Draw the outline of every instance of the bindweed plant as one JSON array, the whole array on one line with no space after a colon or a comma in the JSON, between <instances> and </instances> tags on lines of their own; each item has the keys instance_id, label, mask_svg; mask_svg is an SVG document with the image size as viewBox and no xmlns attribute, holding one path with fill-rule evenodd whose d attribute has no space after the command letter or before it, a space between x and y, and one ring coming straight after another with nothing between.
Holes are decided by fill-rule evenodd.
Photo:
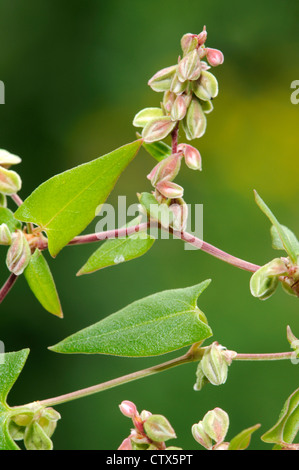
<instances>
[{"instance_id":1,"label":"bindweed plant","mask_svg":"<svg viewBox=\"0 0 299 470\"><path fill-rule=\"evenodd\" d=\"M7 248L6 266L10 274L0 291L0 303L8 295L19 277L23 274L30 289L45 310L58 317L63 317L62 308L50 268L43 254L46 249L54 259L64 247L89 243L100 244L76 275L81 276L137 258L148 252L161 234L170 235L227 263L251 273L250 290L253 296L261 300L268 299L280 285L293 297L299 297L299 242L291 230L280 223L260 196L255 192L256 203L270 221L273 248L285 252L281 257L275 257L262 267L231 255L187 232L188 205L184 199L184 188L174 182L183 164L195 171L202 171L202 158L199 150L189 143L203 136L218 93L218 83L213 70L224 63L222 51L206 46L207 32L205 26L200 34L185 34L181 40L181 55L176 63L157 72L148 82L152 90L161 94L160 107L149 107L137 112L132 123L138 130L137 139L101 157L54 176L39 186L23 202L18 195L22 182L18 173L10 168L20 163L21 158L5 150L0 150L0 244ZM61 416L54 408L64 403L87 396L191 362L196 362L194 391L200 391L203 386L220 386L227 381L229 367L236 361L265 361L290 360L297 364L299 356L299 341L288 326L286 336L292 350L285 352L243 354L226 348L215 340L207 345L203 345L213 334L207 318L197 305L198 298L210 285L210 279L197 281L195 285L185 288L161 291L140 299L98 322L61 340L49 348L52 352L66 354L103 354L128 357L157 356L187 347L188 351L172 360L90 387L55 397L17 406L7 405L7 396L22 370L29 353L28 349L0 354L0 450L19 450L17 442L23 440L27 450L49 450L53 448L52 435ZM120 176L142 147L149 153L155 164L147 177L153 188L152 192L137 192L139 215L120 228L82 235L110 194ZM121 413L132 420L133 428L120 445L119 450L176 450L181 448L168 446L168 441L176 438L175 431L164 416L144 410L139 414L135 404L125 399L120 406ZM191 430L194 439L204 448L210 450L244 450L249 446L252 433L259 428L259 424L249 427L228 442L229 417L226 412L217 407L207 413ZM292 450L299 449L299 444L294 443L299 426L299 388L287 400L276 424L262 435L262 440L276 449ZM14 212L6 206L10 198L18 206Z\"/></svg>"}]
</instances>

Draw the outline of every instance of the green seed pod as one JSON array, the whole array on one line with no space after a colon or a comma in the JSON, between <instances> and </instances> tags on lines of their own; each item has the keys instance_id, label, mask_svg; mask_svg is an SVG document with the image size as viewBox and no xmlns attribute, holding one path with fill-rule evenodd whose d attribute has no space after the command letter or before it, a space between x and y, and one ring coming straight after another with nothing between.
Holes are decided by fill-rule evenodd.
<instances>
[{"instance_id":1,"label":"green seed pod","mask_svg":"<svg viewBox=\"0 0 299 470\"><path fill-rule=\"evenodd\" d=\"M176 73L173 78L171 82L170 89L170 91L176 94L177 95L184 93L188 86L188 81L181 82L178 77L178 74Z\"/></svg>"},{"instance_id":2,"label":"green seed pod","mask_svg":"<svg viewBox=\"0 0 299 470\"><path fill-rule=\"evenodd\" d=\"M8 227L5 223L4 223L0 225L0 245L10 245L12 241L12 238L11 233Z\"/></svg>"},{"instance_id":3,"label":"green seed pod","mask_svg":"<svg viewBox=\"0 0 299 470\"><path fill-rule=\"evenodd\" d=\"M215 341L211 346L206 349L202 359L200 363L203 373L210 383L214 385L221 385L225 383L227 379L228 371L228 365L229 365L223 352L226 349Z\"/></svg>"},{"instance_id":4,"label":"green seed pod","mask_svg":"<svg viewBox=\"0 0 299 470\"><path fill-rule=\"evenodd\" d=\"M144 429L147 436L152 440L156 442L162 442L166 441L170 439L176 438L175 432L167 419L162 415L152 415L144 422Z\"/></svg>"},{"instance_id":5,"label":"green seed pod","mask_svg":"<svg viewBox=\"0 0 299 470\"><path fill-rule=\"evenodd\" d=\"M0 149L0 165L6 168L8 168L12 165L18 164L21 162L21 158L20 157L13 154L12 154L6 150L2 149Z\"/></svg>"},{"instance_id":6,"label":"green seed pod","mask_svg":"<svg viewBox=\"0 0 299 470\"><path fill-rule=\"evenodd\" d=\"M283 260L279 258L276 258L269 263L263 266L253 274L250 280L250 290L252 295L262 300L266 300L273 295L278 285L279 281L279 276L287 273L287 268Z\"/></svg>"},{"instance_id":7,"label":"green seed pod","mask_svg":"<svg viewBox=\"0 0 299 470\"><path fill-rule=\"evenodd\" d=\"M193 388L195 391L199 391L202 390L203 386L208 383L209 383L202 369L201 362L199 362L197 367L196 374L196 383L195 383Z\"/></svg>"},{"instance_id":8,"label":"green seed pod","mask_svg":"<svg viewBox=\"0 0 299 470\"><path fill-rule=\"evenodd\" d=\"M198 39L196 35L190 33L186 33L181 39L181 47L184 54L184 56L195 49L197 49L196 48L198 44Z\"/></svg>"},{"instance_id":9,"label":"green seed pod","mask_svg":"<svg viewBox=\"0 0 299 470\"><path fill-rule=\"evenodd\" d=\"M170 87L173 77L175 74L177 69L177 65L175 65L163 69L157 72L148 82L148 84L154 91L159 92L164 92L170 89Z\"/></svg>"},{"instance_id":10,"label":"green seed pod","mask_svg":"<svg viewBox=\"0 0 299 470\"><path fill-rule=\"evenodd\" d=\"M154 119L156 119L164 116L164 114L161 108L145 108L137 113L134 118L133 123L134 127L143 127L147 124Z\"/></svg>"},{"instance_id":11,"label":"green seed pod","mask_svg":"<svg viewBox=\"0 0 299 470\"><path fill-rule=\"evenodd\" d=\"M23 273L30 261L31 255L31 251L28 243L26 238L24 234L21 230L18 230L12 234L12 242L7 254L6 260L6 264L9 270L17 276Z\"/></svg>"},{"instance_id":12,"label":"green seed pod","mask_svg":"<svg viewBox=\"0 0 299 470\"><path fill-rule=\"evenodd\" d=\"M197 422L199 423L193 425L191 431L192 429L192 434L195 440L201 445L205 448L209 450L212 449L213 445L212 440L209 435L205 432L202 421Z\"/></svg>"},{"instance_id":13,"label":"green seed pod","mask_svg":"<svg viewBox=\"0 0 299 470\"><path fill-rule=\"evenodd\" d=\"M52 442L42 428L38 423L34 421L27 427L25 432L24 439L24 443L27 450L52 450L53 446Z\"/></svg>"},{"instance_id":14,"label":"green seed pod","mask_svg":"<svg viewBox=\"0 0 299 470\"><path fill-rule=\"evenodd\" d=\"M0 167L0 192L6 195L9 195L17 193L21 188L22 184L20 176L15 172L7 169L1 166Z\"/></svg>"},{"instance_id":15,"label":"green seed pod","mask_svg":"<svg viewBox=\"0 0 299 470\"><path fill-rule=\"evenodd\" d=\"M219 91L218 84L217 80L214 75L207 71L203 70L199 79L192 83L193 91L196 96L200 99L204 101L208 101L217 96Z\"/></svg>"},{"instance_id":16,"label":"green seed pod","mask_svg":"<svg viewBox=\"0 0 299 470\"><path fill-rule=\"evenodd\" d=\"M185 131L187 139L191 140L202 137L205 133L207 122L206 117L203 111L199 101L197 98L193 98L189 106L185 120L183 120L183 127Z\"/></svg>"},{"instance_id":17,"label":"green seed pod","mask_svg":"<svg viewBox=\"0 0 299 470\"><path fill-rule=\"evenodd\" d=\"M166 116L159 118L155 119L147 123L143 130L142 135L143 139L147 142L152 142L159 141L165 138L174 128L177 122L172 121L170 117Z\"/></svg>"},{"instance_id":18,"label":"green seed pod","mask_svg":"<svg viewBox=\"0 0 299 470\"><path fill-rule=\"evenodd\" d=\"M185 117L187 110L187 103L190 99L185 99L185 96L188 96L183 94L178 96L177 97L172 107L170 116L173 121L177 121L181 120Z\"/></svg>"},{"instance_id":19,"label":"green seed pod","mask_svg":"<svg viewBox=\"0 0 299 470\"><path fill-rule=\"evenodd\" d=\"M206 433L218 444L224 441L229 427L229 416L225 411L220 408L216 408L208 412L204 417L202 421L203 428Z\"/></svg>"},{"instance_id":20,"label":"green seed pod","mask_svg":"<svg viewBox=\"0 0 299 470\"><path fill-rule=\"evenodd\" d=\"M188 80L192 81L200 78L201 72L201 64L199 56L196 49L187 54L179 63L177 73L179 79L182 83Z\"/></svg>"}]
</instances>

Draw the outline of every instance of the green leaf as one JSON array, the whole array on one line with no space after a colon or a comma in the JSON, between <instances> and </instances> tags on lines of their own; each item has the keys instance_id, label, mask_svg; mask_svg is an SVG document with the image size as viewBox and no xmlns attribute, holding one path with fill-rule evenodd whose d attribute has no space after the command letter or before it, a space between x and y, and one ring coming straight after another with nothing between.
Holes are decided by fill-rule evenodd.
<instances>
[{"instance_id":1,"label":"green leaf","mask_svg":"<svg viewBox=\"0 0 299 470\"><path fill-rule=\"evenodd\" d=\"M139 140L124 146L110 153L90 162L76 167L53 177L38 187L16 211L15 217L22 221L35 223L40 226L42 230L46 232L48 237L48 245L51 255L55 257L64 246L74 237L83 231L94 218L97 207L105 202L120 175L135 156L143 142Z\"/></svg>"},{"instance_id":2,"label":"green leaf","mask_svg":"<svg viewBox=\"0 0 299 470\"><path fill-rule=\"evenodd\" d=\"M17 352L7 353L1 353L0 356L0 450L15 450L19 449L9 434L10 410L9 406L7 404L7 396L22 370L28 357L29 352L28 348Z\"/></svg>"},{"instance_id":3,"label":"green leaf","mask_svg":"<svg viewBox=\"0 0 299 470\"><path fill-rule=\"evenodd\" d=\"M92 254L84 266L79 271L76 275L88 274L109 266L113 266L123 262L132 260L145 254L152 246L155 240L156 239L150 237L146 232L138 232L129 236L116 239L110 239L105 242ZM137 217L128 224L127 227L131 227L139 224L141 217Z\"/></svg>"},{"instance_id":4,"label":"green leaf","mask_svg":"<svg viewBox=\"0 0 299 470\"><path fill-rule=\"evenodd\" d=\"M29 266L25 269L24 274L30 288L37 299L45 309L49 312L62 318L63 315L54 280L47 262L41 252L37 249L36 249L30 260Z\"/></svg>"},{"instance_id":5,"label":"green leaf","mask_svg":"<svg viewBox=\"0 0 299 470\"><path fill-rule=\"evenodd\" d=\"M20 221L15 219L13 212L6 208L2 207L0 207L0 225L4 223L6 224L11 232L13 232L17 229L21 229L21 225Z\"/></svg>"},{"instance_id":6,"label":"green leaf","mask_svg":"<svg viewBox=\"0 0 299 470\"><path fill-rule=\"evenodd\" d=\"M274 224L271 228L272 243L272 247L277 250L284 250L284 247L277 230ZM292 245L297 256L299 256L299 242L295 234L287 227L282 225L283 226L281 226L283 230L288 237Z\"/></svg>"},{"instance_id":7,"label":"green leaf","mask_svg":"<svg viewBox=\"0 0 299 470\"><path fill-rule=\"evenodd\" d=\"M146 211L150 218L157 221L161 223L162 226L167 227L173 223L173 212L169 210L169 207L164 203L160 205L152 193L143 192L139 197L139 201Z\"/></svg>"},{"instance_id":8,"label":"green leaf","mask_svg":"<svg viewBox=\"0 0 299 470\"><path fill-rule=\"evenodd\" d=\"M250 444L252 434L258 429L259 429L261 425L257 423L257 425L251 427L244 430L237 435L231 440L229 445L228 450L243 450L247 449Z\"/></svg>"},{"instance_id":9,"label":"green leaf","mask_svg":"<svg viewBox=\"0 0 299 470\"><path fill-rule=\"evenodd\" d=\"M292 443L296 436L298 432L299 428L299 388L292 393L285 403L281 412L279 418L278 422L268 431L264 434L261 438L264 442L277 444L283 446L284 443Z\"/></svg>"},{"instance_id":10,"label":"green leaf","mask_svg":"<svg viewBox=\"0 0 299 470\"><path fill-rule=\"evenodd\" d=\"M295 244L294 246L292 239L289 238L289 234L285 231L283 227L278 221L274 215L269 208L255 190L255 198L256 202L264 214L268 217L272 224L276 229L282 245L284 249L287 253L293 263L297 262L296 248L298 248Z\"/></svg>"},{"instance_id":11,"label":"green leaf","mask_svg":"<svg viewBox=\"0 0 299 470\"><path fill-rule=\"evenodd\" d=\"M203 340L211 336L212 332L204 315L197 306L197 299L210 283L209 279L198 285L182 289L164 291L134 302L130 305L95 324L78 332L49 348L53 351L61 353L68 353L107 354L120 356L139 357L159 355L170 352Z\"/></svg>"},{"instance_id":12,"label":"green leaf","mask_svg":"<svg viewBox=\"0 0 299 470\"><path fill-rule=\"evenodd\" d=\"M144 147L147 152L159 162L172 154L172 148L162 141L157 141L151 143L143 142L142 146Z\"/></svg>"}]
</instances>

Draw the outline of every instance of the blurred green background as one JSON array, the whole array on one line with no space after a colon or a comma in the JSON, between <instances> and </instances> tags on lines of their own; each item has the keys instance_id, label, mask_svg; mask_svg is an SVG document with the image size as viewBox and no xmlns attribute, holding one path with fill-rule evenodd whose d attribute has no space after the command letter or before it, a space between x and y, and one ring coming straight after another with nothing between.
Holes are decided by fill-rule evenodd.
<instances>
[{"instance_id":1,"label":"blurred green background","mask_svg":"<svg viewBox=\"0 0 299 470\"><path fill-rule=\"evenodd\" d=\"M184 185L186 202L204 204L204 239L235 255L258 264L266 263L278 254L272 250L269 232L270 224L254 203L253 192L254 187L274 211L281 222L299 233L298 208L298 107L290 103L291 82L299 78L298 1L253 0L249 2L229 1L146 1L46 0L0 0L0 78L6 85L6 104L0 107L0 146L22 157L23 161L19 168L23 181L22 198L26 198L36 186L55 174L101 155L135 139L135 131L131 124L135 113L146 106L158 106L161 97L147 86L148 79L159 69L175 63L180 52L180 37L187 32L199 33L205 24L208 32L207 46L221 49L225 56L225 64L214 71L219 81L220 93L208 118L207 133L196 144L202 154L204 171L199 174L184 167L177 182ZM158 241L146 257L76 279L75 273L94 250L94 246L66 248L55 260L49 259L61 298L65 318L60 320L43 311L29 290L24 279L19 279L14 289L1 305L0 335L7 352L27 347L32 350L27 364L10 396L11 405L47 398L98 383L170 359L173 354L161 358L131 359L100 356L62 356L46 349L68 335L103 318L137 299L161 290L190 286L212 277L213 283L200 299L199 306L207 315L216 341L239 352L271 352L288 350L285 327L290 324L295 334L299 334L298 301L279 290L267 303L250 297L248 274L198 251L185 251L183 243L177 241ZM208 385L200 392L193 391L196 365L188 365L87 398L57 407L63 418L54 436L55 449L115 449L129 432L131 422L120 414L118 404L125 399L134 401L139 408L166 415L177 432L177 445L187 449L199 449L189 430L209 409L219 406L229 413L231 421L228 439L244 428L261 422L262 428L253 438L252 449L269 449L258 437L275 423L284 401L298 386L298 370L289 362L273 363L233 363L227 383L220 387ZM136 201L136 193L151 189L145 177L155 163L143 150L122 176L109 200L116 205L118 195L128 195L128 203ZM0 275L2 284L9 274L4 266ZM2 248L0 256L4 260L6 250ZM94 231L94 222L87 231Z\"/></svg>"}]
</instances>

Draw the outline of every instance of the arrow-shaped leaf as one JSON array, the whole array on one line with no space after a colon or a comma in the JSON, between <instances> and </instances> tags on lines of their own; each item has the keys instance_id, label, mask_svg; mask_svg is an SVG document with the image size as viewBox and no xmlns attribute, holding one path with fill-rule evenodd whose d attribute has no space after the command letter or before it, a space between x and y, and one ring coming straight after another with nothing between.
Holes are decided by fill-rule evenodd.
<instances>
[{"instance_id":1,"label":"arrow-shaped leaf","mask_svg":"<svg viewBox=\"0 0 299 470\"><path fill-rule=\"evenodd\" d=\"M247 449L250 444L252 434L258 429L259 429L261 425L257 424L257 425L253 426L242 431L231 440L229 445L228 450L243 450Z\"/></svg>"},{"instance_id":2,"label":"arrow-shaped leaf","mask_svg":"<svg viewBox=\"0 0 299 470\"><path fill-rule=\"evenodd\" d=\"M53 351L61 353L80 353L95 354L100 353L121 356L140 357L164 354L203 340L211 336L212 332L204 315L197 306L197 299L210 283L210 279L198 285L184 289L170 290L158 293L137 301L97 323L76 333L50 348Z\"/></svg>"},{"instance_id":3,"label":"arrow-shaped leaf","mask_svg":"<svg viewBox=\"0 0 299 470\"><path fill-rule=\"evenodd\" d=\"M281 241L282 246L289 256L293 263L297 262L296 248L293 243L293 239L290 239L289 234L278 221L277 219L269 208L255 190L255 198L256 202L264 214L268 217L272 224L274 226Z\"/></svg>"},{"instance_id":4,"label":"arrow-shaped leaf","mask_svg":"<svg viewBox=\"0 0 299 470\"><path fill-rule=\"evenodd\" d=\"M62 318L63 315L54 280L48 264L43 255L38 249L36 249L30 260L28 267L25 269L24 274L30 288L37 299L45 309L49 312Z\"/></svg>"},{"instance_id":5,"label":"arrow-shaped leaf","mask_svg":"<svg viewBox=\"0 0 299 470\"><path fill-rule=\"evenodd\" d=\"M16 211L15 217L22 221L35 223L47 233L49 250L52 256L56 256L61 249L74 237L83 231L94 218L97 207L105 202L120 175L137 153L143 141L139 140L124 146L110 153L88 163L76 167L53 177L38 187Z\"/></svg>"},{"instance_id":6,"label":"arrow-shaped leaf","mask_svg":"<svg viewBox=\"0 0 299 470\"><path fill-rule=\"evenodd\" d=\"M103 268L119 264L139 257L146 253L152 246L155 240L156 239L150 237L146 232L137 232L127 237L123 237L116 239L110 239L105 242L92 254L84 266L79 271L76 275L79 275L91 273ZM140 223L141 217L137 217L128 224L127 227L132 227L137 225Z\"/></svg>"},{"instance_id":7,"label":"arrow-shaped leaf","mask_svg":"<svg viewBox=\"0 0 299 470\"><path fill-rule=\"evenodd\" d=\"M22 370L28 357L29 352L28 348L17 352L7 353L1 353L0 356L0 450L15 450L19 449L11 437L8 430L10 418L10 409L7 403L7 396Z\"/></svg>"},{"instance_id":8,"label":"arrow-shaped leaf","mask_svg":"<svg viewBox=\"0 0 299 470\"><path fill-rule=\"evenodd\" d=\"M294 441L299 429L299 388L294 391L286 401L280 414L278 422L268 431L264 434L261 438L264 442L277 444L283 446L284 442L290 444Z\"/></svg>"}]
</instances>

